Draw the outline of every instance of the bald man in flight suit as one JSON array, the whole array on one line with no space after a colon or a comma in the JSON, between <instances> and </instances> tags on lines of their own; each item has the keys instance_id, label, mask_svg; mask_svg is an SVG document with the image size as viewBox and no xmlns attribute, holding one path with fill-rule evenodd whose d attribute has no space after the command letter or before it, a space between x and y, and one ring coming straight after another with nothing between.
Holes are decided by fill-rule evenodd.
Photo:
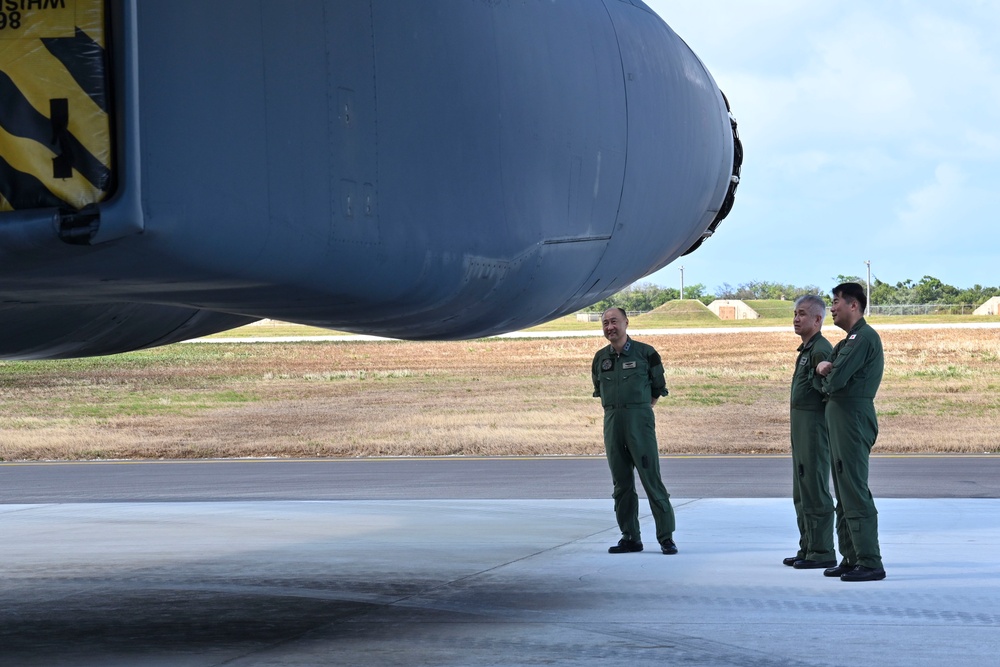
<instances>
[{"instance_id":1,"label":"bald man in flight suit","mask_svg":"<svg viewBox=\"0 0 1000 667\"><path fill-rule=\"evenodd\" d=\"M656 535L663 554L676 554L678 550L673 540L675 519L668 493L661 480L653 408L659 397L668 395L662 362L659 355L652 346L632 340L627 334L628 318L621 308L610 308L602 314L603 334L610 344L597 352L592 363L593 397L600 397L604 411L604 441L613 483L613 494L616 517L622 536L618 544L609 548L609 553L626 553L643 551L638 514L639 506L633 471L638 474L649 501L656 527Z\"/></svg>"}]
</instances>

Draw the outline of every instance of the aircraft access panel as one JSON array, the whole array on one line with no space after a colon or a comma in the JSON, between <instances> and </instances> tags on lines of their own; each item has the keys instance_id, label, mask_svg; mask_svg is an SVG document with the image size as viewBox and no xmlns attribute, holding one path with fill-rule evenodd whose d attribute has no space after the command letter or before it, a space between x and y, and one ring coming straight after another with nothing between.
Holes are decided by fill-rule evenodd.
<instances>
[{"instance_id":1,"label":"aircraft access panel","mask_svg":"<svg viewBox=\"0 0 1000 667\"><path fill-rule=\"evenodd\" d=\"M107 50L108 18L104 0L0 0L0 212L46 208L80 210L108 199L114 185L110 80Z\"/></svg>"}]
</instances>

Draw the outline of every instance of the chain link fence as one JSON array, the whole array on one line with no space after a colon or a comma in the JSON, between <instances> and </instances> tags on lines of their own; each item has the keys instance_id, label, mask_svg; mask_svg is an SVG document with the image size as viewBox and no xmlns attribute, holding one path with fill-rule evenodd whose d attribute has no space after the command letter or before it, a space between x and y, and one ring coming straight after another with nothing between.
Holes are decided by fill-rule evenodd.
<instances>
[{"instance_id":1,"label":"chain link fence","mask_svg":"<svg viewBox=\"0 0 1000 667\"><path fill-rule=\"evenodd\" d=\"M891 305L870 305L870 311L871 315L890 316L915 315L971 315L977 307L971 304L893 304Z\"/></svg>"}]
</instances>

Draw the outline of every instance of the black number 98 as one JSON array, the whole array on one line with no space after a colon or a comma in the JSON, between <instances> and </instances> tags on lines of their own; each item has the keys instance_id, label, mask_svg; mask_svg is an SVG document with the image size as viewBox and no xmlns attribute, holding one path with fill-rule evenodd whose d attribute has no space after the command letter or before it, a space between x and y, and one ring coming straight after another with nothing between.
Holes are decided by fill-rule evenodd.
<instances>
[{"instance_id":1,"label":"black number 98","mask_svg":"<svg viewBox=\"0 0 1000 667\"><path fill-rule=\"evenodd\" d=\"M0 31L7 28L18 29L21 27L21 13L18 11L14 11L9 13L0 11Z\"/></svg>"}]
</instances>

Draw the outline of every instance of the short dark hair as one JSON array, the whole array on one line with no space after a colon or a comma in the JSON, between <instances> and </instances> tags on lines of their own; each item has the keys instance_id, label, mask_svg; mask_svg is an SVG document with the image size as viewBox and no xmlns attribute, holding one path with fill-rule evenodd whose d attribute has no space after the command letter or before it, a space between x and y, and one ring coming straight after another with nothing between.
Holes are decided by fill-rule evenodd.
<instances>
[{"instance_id":1,"label":"short dark hair","mask_svg":"<svg viewBox=\"0 0 1000 667\"><path fill-rule=\"evenodd\" d=\"M833 288L832 293L835 297L839 297L849 299L858 302L861 312L865 311L867 307L867 297L864 288L859 283L853 282L845 282Z\"/></svg>"},{"instance_id":2,"label":"short dark hair","mask_svg":"<svg viewBox=\"0 0 1000 667\"><path fill-rule=\"evenodd\" d=\"M620 312L623 318L623 319L627 320L627 313L623 308L619 307L609 307L602 312L602 320L604 319L604 315L608 312L612 310L616 310Z\"/></svg>"}]
</instances>

